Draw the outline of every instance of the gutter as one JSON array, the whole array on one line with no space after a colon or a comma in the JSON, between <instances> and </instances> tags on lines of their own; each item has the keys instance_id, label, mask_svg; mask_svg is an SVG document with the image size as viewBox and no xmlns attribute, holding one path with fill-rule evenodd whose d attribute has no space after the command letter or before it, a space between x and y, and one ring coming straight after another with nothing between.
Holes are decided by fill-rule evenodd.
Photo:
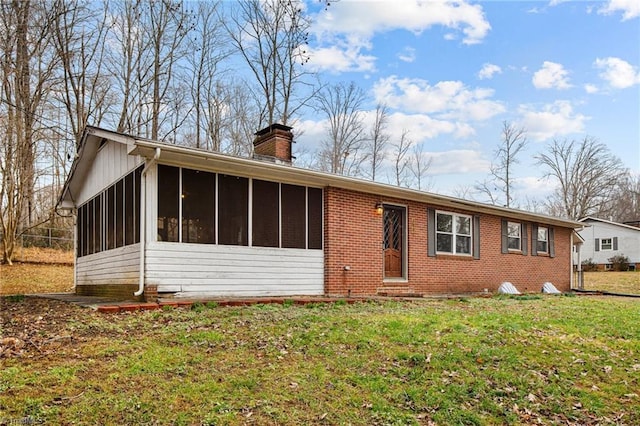
<instances>
[{"instance_id":1,"label":"gutter","mask_svg":"<svg viewBox=\"0 0 640 426\"><path fill-rule=\"evenodd\" d=\"M151 160L147 162L141 173L141 191L140 198L141 196L140 223L140 240L139 285L138 290L132 294L135 296L140 296L144 293L145 279L145 265L146 243L146 175L149 168L155 165L161 154L161 149L158 147L155 148L155 153Z\"/></svg>"}]
</instances>

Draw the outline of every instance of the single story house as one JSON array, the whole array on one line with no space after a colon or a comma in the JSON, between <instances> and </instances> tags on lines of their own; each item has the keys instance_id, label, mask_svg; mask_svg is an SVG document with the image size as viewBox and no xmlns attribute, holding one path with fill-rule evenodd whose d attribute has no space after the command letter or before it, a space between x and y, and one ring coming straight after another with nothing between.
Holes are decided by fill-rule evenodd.
<instances>
[{"instance_id":1,"label":"single story house","mask_svg":"<svg viewBox=\"0 0 640 426\"><path fill-rule=\"evenodd\" d=\"M578 232L585 241L581 251L581 255L584 260L590 260L596 264L599 270L612 270L612 265L609 259L617 255L623 255L629 258L629 266L630 270L636 270L640 265L640 227L622 223L618 223L607 220L594 217L585 217L578 221L588 226Z\"/></svg>"},{"instance_id":2,"label":"single story house","mask_svg":"<svg viewBox=\"0 0 640 426\"><path fill-rule=\"evenodd\" d=\"M521 292L539 292L544 282L551 282L562 292L572 288L572 250L575 230L584 226L578 222L291 166L292 128L276 124L256 133L254 158L247 159L145 139L87 126L57 207L73 211L77 216L76 239L75 287L78 294L128 298L137 297L152 300L162 297L233 297L315 295L333 296L466 294L496 291L502 282L511 281Z\"/></svg>"}]
</instances>

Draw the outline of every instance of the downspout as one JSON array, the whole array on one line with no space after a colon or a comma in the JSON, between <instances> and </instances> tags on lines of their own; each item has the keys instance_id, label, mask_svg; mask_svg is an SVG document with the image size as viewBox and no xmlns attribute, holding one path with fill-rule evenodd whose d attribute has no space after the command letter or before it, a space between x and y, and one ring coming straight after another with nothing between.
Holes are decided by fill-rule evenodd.
<instances>
[{"instance_id":1,"label":"downspout","mask_svg":"<svg viewBox=\"0 0 640 426\"><path fill-rule=\"evenodd\" d=\"M573 254L574 246L574 230L572 230L570 236L570 253L571 251L570 260L570 289L571 291L574 287L575 275L573 271L574 266L574 252Z\"/></svg>"},{"instance_id":2,"label":"downspout","mask_svg":"<svg viewBox=\"0 0 640 426\"><path fill-rule=\"evenodd\" d=\"M141 192L140 196L141 198L140 207L141 205L140 214L140 239L139 272L139 286L137 291L133 293L136 296L140 296L144 293L145 277L145 265L146 243L146 174L149 168L155 165L161 154L161 148L156 147L154 156L144 167L141 173Z\"/></svg>"}]
</instances>

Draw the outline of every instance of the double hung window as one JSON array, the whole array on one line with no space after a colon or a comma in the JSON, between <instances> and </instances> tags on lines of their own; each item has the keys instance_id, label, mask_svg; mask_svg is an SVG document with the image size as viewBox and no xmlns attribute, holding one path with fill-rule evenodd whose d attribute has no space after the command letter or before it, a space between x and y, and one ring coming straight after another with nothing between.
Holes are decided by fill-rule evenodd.
<instances>
[{"instance_id":1,"label":"double hung window","mask_svg":"<svg viewBox=\"0 0 640 426\"><path fill-rule=\"evenodd\" d=\"M472 251L472 216L442 212L436 212L436 252L441 253L471 255Z\"/></svg>"}]
</instances>

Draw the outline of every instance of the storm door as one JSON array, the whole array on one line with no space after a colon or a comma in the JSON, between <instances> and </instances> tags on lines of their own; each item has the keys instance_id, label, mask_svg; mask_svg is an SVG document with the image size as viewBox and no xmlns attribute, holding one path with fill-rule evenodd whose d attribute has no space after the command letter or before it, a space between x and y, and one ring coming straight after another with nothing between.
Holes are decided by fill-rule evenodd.
<instances>
[{"instance_id":1,"label":"storm door","mask_svg":"<svg viewBox=\"0 0 640 426\"><path fill-rule=\"evenodd\" d=\"M396 206L389 206L385 205L383 215L383 243L384 265L384 278L400 278L404 277L404 263L405 214L405 208Z\"/></svg>"}]
</instances>

